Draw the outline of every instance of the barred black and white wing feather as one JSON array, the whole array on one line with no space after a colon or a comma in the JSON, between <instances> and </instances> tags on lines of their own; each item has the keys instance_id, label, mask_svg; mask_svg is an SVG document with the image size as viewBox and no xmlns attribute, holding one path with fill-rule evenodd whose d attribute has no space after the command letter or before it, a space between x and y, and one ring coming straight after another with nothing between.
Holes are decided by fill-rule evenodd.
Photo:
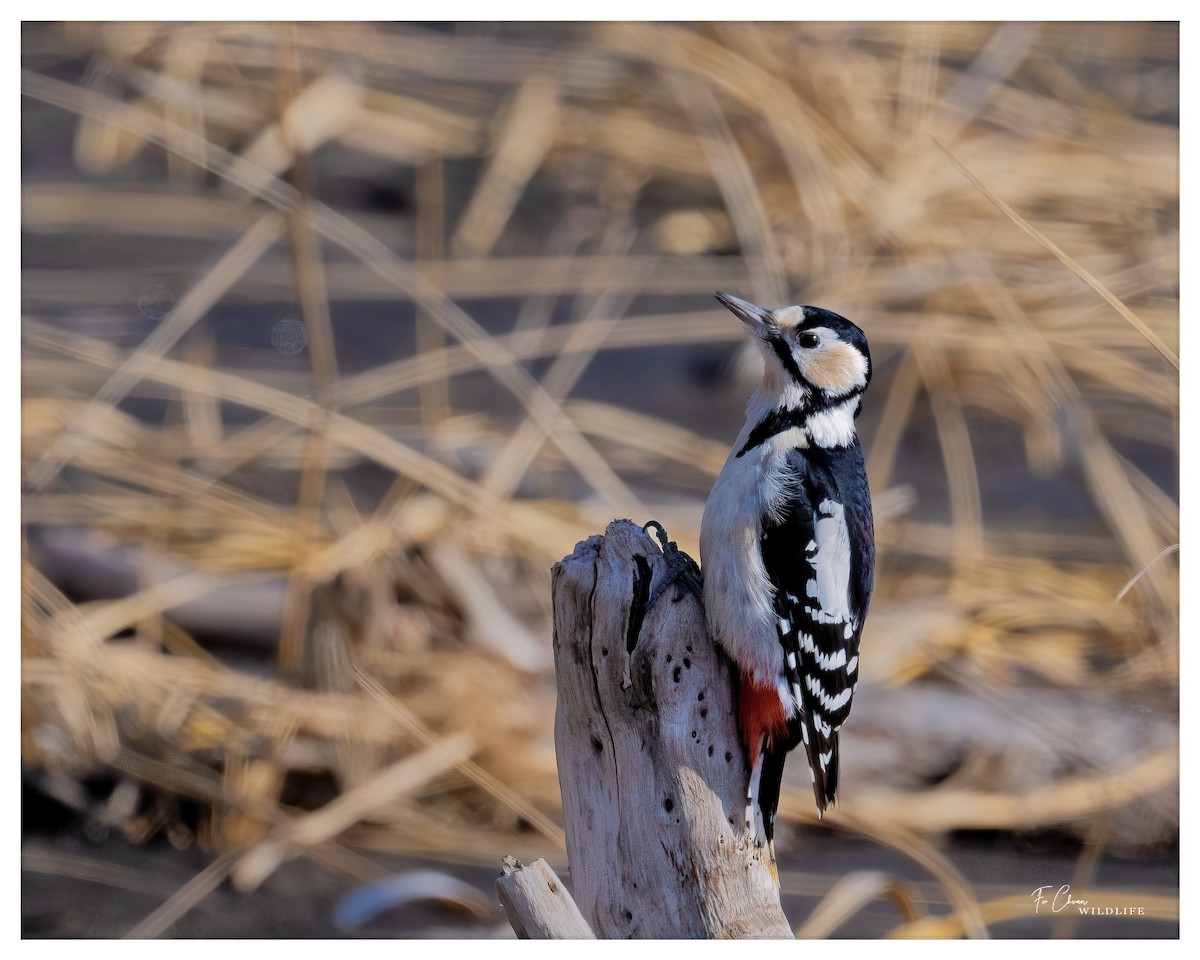
<instances>
[{"instance_id":1,"label":"barred black and white wing feather","mask_svg":"<svg viewBox=\"0 0 1200 960\"><path fill-rule=\"evenodd\" d=\"M774 588L779 640L783 648L787 693L798 709L789 720L789 749L802 742L806 752L819 814L835 799L838 786L838 734L849 713L858 677L859 641L872 590L874 545L872 518L860 445L856 442L849 447L830 450L794 450L788 456L790 474L783 498L762 522L761 548L764 567ZM769 800L773 815L779 786L769 774L782 773L783 754L764 759L763 805Z\"/></svg>"}]
</instances>

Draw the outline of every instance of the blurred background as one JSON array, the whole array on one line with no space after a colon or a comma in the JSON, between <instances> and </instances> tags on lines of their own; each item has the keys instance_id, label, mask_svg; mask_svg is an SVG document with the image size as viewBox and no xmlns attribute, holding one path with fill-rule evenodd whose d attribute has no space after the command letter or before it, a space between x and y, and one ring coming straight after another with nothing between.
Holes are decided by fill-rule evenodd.
<instances>
[{"instance_id":1,"label":"blurred background","mask_svg":"<svg viewBox=\"0 0 1200 960\"><path fill-rule=\"evenodd\" d=\"M511 936L492 890L502 854L547 858L568 881L553 745L550 566L613 518L656 519L695 557L703 501L736 433L757 372L738 323L711 298L721 288L767 306L814 303L853 318L868 334L877 368L860 423L878 517L877 595L863 642L862 683L843 739L844 789L839 811L817 824L803 764L789 765L779 842L784 909L804 936L1174 937L1178 935L1178 29L1175 23L267 24L33 24L22 31L22 912L24 936ZM1092 917L1035 903L1034 889L1062 887L1109 913Z\"/></svg>"}]
</instances>

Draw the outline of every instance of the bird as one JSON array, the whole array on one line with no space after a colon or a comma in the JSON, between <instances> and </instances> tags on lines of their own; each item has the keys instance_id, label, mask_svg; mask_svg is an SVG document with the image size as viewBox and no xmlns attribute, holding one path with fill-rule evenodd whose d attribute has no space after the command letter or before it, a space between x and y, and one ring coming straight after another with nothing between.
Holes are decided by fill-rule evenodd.
<instances>
[{"instance_id":1,"label":"bird","mask_svg":"<svg viewBox=\"0 0 1200 960\"><path fill-rule=\"evenodd\" d=\"M712 636L737 668L737 722L749 772L745 819L756 846L767 846L774 867L774 828L785 760L790 751L803 744L819 818L836 799L839 782L838 735L849 713L858 678L859 643L874 586L874 535L871 497L855 421L873 371L867 339L860 327L836 313L814 306L789 306L770 310L719 290L715 297L740 320L762 351L765 369L761 384L749 398L744 424L707 499L701 525L700 550L706 617Z\"/></svg>"}]
</instances>

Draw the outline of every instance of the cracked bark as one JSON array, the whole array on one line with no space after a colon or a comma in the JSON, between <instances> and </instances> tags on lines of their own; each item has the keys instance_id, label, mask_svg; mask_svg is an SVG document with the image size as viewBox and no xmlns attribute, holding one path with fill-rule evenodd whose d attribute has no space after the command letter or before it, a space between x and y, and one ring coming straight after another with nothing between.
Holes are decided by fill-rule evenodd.
<instances>
[{"instance_id":1,"label":"cracked bark","mask_svg":"<svg viewBox=\"0 0 1200 960\"><path fill-rule=\"evenodd\" d=\"M746 770L736 729L731 665L709 638L700 601L690 591L677 601L673 587L654 595L668 573L668 564L655 541L630 521L614 521L604 534L583 542L554 568L555 660L559 696L555 736L572 886L581 913L599 938L790 938L792 934L767 868L765 851L751 845L744 828Z\"/></svg>"}]
</instances>

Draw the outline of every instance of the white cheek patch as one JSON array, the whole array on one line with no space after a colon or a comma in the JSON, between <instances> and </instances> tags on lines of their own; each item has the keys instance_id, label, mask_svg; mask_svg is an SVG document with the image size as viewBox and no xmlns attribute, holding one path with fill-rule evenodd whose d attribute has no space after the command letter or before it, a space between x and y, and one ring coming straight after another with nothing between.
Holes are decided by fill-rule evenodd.
<instances>
[{"instance_id":1,"label":"white cheek patch","mask_svg":"<svg viewBox=\"0 0 1200 960\"><path fill-rule=\"evenodd\" d=\"M855 347L839 339L836 333L825 328L817 328L811 331L822 339L821 345L807 350L801 349L796 352L796 360L806 379L830 396L837 397L865 387L868 373L868 362L865 356Z\"/></svg>"}]
</instances>

